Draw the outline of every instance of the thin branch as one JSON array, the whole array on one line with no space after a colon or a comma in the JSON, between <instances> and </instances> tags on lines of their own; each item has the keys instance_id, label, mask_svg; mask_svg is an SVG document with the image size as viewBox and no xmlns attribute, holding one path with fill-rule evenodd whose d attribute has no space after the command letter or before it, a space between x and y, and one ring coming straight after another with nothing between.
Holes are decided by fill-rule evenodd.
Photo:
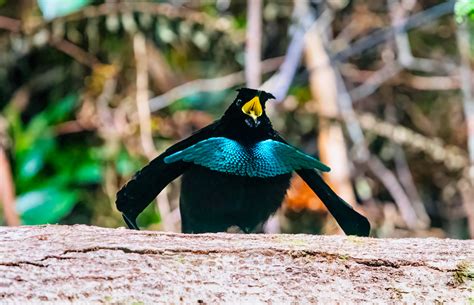
<instances>
[{"instance_id":1,"label":"thin branch","mask_svg":"<svg viewBox=\"0 0 474 305\"><path fill-rule=\"evenodd\" d=\"M73 43L66 40L61 40L57 41L50 41L50 45L62 52L70 56L75 60L80 63L90 68L100 63L100 61L93 55L82 49Z\"/></svg>"},{"instance_id":2,"label":"thin branch","mask_svg":"<svg viewBox=\"0 0 474 305\"><path fill-rule=\"evenodd\" d=\"M149 100L150 108L152 112L155 112L170 105L175 101L188 96L201 92L211 92L223 90L236 86L245 82L245 71L240 71L223 76L211 79L199 79L191 81L176 87L161 95L153 98ZM275 57L262 61L262 73L268 73L277 70L283 61L283 57Z\"/></svg>"},{"instance_id":3,"label":"thin branch","mask_svg":"<svg viewBox=\"0 0 474 305\"><path fill-rule=\"evenodd\" d=\"M406 73L402 73L404 74L399 80L400 83L411 87L417 90L439 91L442 90L456 90L460 89L460 83L458 75L446 76L429 76L409 75Z\"/></svg>"},{"instance_id":4,"label":"thin branch","mask_svg":"<svg viewBox=\"0 0 474 305\"><path fill-rule=\"evenodd\" d=\"M261 83L261 56L262 34L262 7L263 5L262 0L253 0L247 2L247 26L246 39L245 62L245 75L247 87L254 88L258 88Z\"/></svg>"},{"instance_id":5,"label":"thin branch","mask_svg":"<svg viewBox=\"0 0 474 305\"><path fill-rule=\"evenodd\" d=\"M391 61L390 63L386 63L383 67L376 71L361 85L351 90L349 93L352 100L355 101L361 100L369 96L375 92L381 85L398 74L402 69L400 65Z\"/></svg>"},{"instance_id":6,"label":"thin branch","mask_svg":"<svg viewBox=\"0 0 474 305\"><path fill-rule=\"evenodd\" d=\"M407 31L403 31L396 34L395 39L395 43L397 51L397 61L403 68L413 70L428 72L436 72L448 74L457 67L454 63L445 62L424 58L417 58L413 56ZM388 0L388 4L390 13L392 26L395 28L403 24L405 20L406 11L405 6L400 3L401 0ZM414 5L413 1L409 4Z\"/></svg>"},{"instance_id":7,"label":"thin branch","mask_svg":"<svg viewBox=\"0 0 474 305\"><path fill-rule=\"evenodd\" d=\"M470 54L471 50L471 47L469 42L470 38L469 36L474 34L469 33L467 21L465 21L458 27L458 40L459 50L461 57L461 64L459 68L461 81L461 89L463 96L463 104L465 117L467 126L468 146L469 159L472 167L469 175L473 181L474 179L474 85L473 87L474 74L470 65L474 65L474 59L472 59Z\"/></svg>"},{"instance_id":8,"label":"thin branch","mask_svg":"<svg viewBox=\"0 0 474 305\"><path fill-rule=\"evenodd\" d=\"M307 32L314 24L315 20L309 9L307 1L296 1L293 13L293 19L297 21L292 32L292 37L286 52L285 58L277 73L271 76L261 87L261 89L272 93L276 97L276 101L280 102L284 100L290 87L297 69L300 64L303 53L305 40L304 39ZM327 10L318 19L325 18Z\"/></svg>"},{"instance_id":9,"label":"thin branch","mask_svg":"<svg viewBox=\"0 0 474 305\"><path fill-rule=\"evenodd\" d=\"M77 133L85 131L92 131L96 129L96 126L84 126L81 122L80 120L73 120L61 123L60 123L54 126L53 128L55 135L61 135Z\"/></svg>"},{"instance_id":10,"label":"thin branch","mask_svg":"<svg viewBox=\"0 0 474 305\"><path fill-rule=\"evenodd\" d=\"M395 152L394 156L395 166L395 171L398 178L406 193L417 216L419 228L428 228L430 224L430 219L426 211L425 207L416 187L407 161L403 150L399 145L395 143L389 144L392 146ZM397 121L396 114L396 107L392 104L387 104L385 113L387 121L394 123L398 122Z\"/></svg>"},{"instance_id":11,"label":"thin branch","mask_svg":"<svg viewBox=\"0 0 474 305\"><path fill-rule=\"evenodd\" d=\"M416 214L412 206L408 197L398 181L395 175L388 169L384 165L381 160L374 156L373 156L368 160L367 164L369 168L377 177L382 183L389 192L394 200L400 212L400 213L408 228L413 229L418 229L418 219Z\"/></svg>"},{"instance_id":12,"label":"thin branch","mask_svg":"<svg viewBox=\"0 0 474 305\"><path fill-rule=\"evenodd\" d=\"M148 64L147 45L145 37L140 33L136 33L133 38L133 45L136 67L136 99L140 129L140 138L143 150L148 159L151 160L157 155L157 152L153 142L152 131L151 116L150 107L148 101ZM170 217L170 205L167 192L167 187L156 197L156 202L160 215L163 220L162 224L165 231L173 231L175 228Z\"/></svg>"},{"instance_id":13,"label":"thin branch","mask_svg":"<svg viewBox=\"0 0 474 305\"><path fill-rule=\"evenodd\" d=\"M363 84L351 90L350 89L351 96L355 101L359 100L371 94L381 86L379 85L382 81L386 81L391 85L402 85L410 87L417 90L438 91L445 90L458 90L460 87L459 75L454 71L448 76L425 76L415 75L409 72L403 70L399 63L391 61L377 71L364 70L360 70L349 64L345 64L341 65L341 71L344 77L355 83L361 83ZM400 73L396 73L398 70Z\"/></svg>"},{"instance_id":14,"label":"thin branch","mask_svg":"<svg viewBox=\"0 0 474 305\"><path fill-rule=\"evenodd\" d=\"M460 171L466 168L469 164L469 160L463 149L452 145L446 145L440 138L429 138L406 127L389 123L376 118L373 114L367 113L358 113L357 117L360 124L363 129L379 136L387 138L396 143L424 153L431 157L434 161L442 163L451 171Z\"/></svg>"},{"instance_id":15,"label":"thin branch","mask_svg":"<svg viewBox=\"0 0 474 305\"><path fill-rule=\"evenodd\" d=\"M1 29L16 33L21 31L21 21L17 19L10 18L5 16L0 16L0 29Z\"/></svg>"},{"instance_id":16,"label":"thin branch","mask_svg":"<svg viewBox=\"0 0 474 305\"><path fill-rule=\"evenodd\" d=\"M469 231L471 238L474 238L474 161L474 87L473 82L474 78L474 74L473 70L474 66L474 60L471 54L473 45L469 44L472 38L474 25L468 23L472 21L465 20L464 22L459 25L457 34L459 50L461 58L460 72L461 84L461 89L463 97L463 105L467 129L467 138L469 161L469 167L466 172L468 178L465 184L467 186L461 189L463 196L463 202L467 215L469 226Z\"/></svg>"},{"instance_id":17,"label":"thin branch","mask_svg":"<svg viewBox=\"0 0 474 305\"><path fill-rule=\"evenodd\" d=\"M400 212L400 213L408 228L413 229L418 228L418 222L417 215L410 203L410 200L394 174L384 166L380 160L374 156L371 156L365 140L361 126L353 108L353 103L340 74L338 70L337 74L339 97L339 106L341 110L341 115L346 125L347 131L355 147L355 157L360 162L366 163L373 173L382 183L391 195Z\"/></svg>"},{"instance_id":18,"label":"thin branch","mask_svg":"<svg viewBox=\"0 0 474 305\"><path fill-rule=\"evenodd\" d=\"M20 224L19 218L15 208L15 191L13 179L11 173L11 169L9 161L3 147L0 146L0 202L2 203L6 224L10 226L16 226Z\"/></svg>"},{"instance_id":19,"label":"thin branch","mask_svg":"<svg viewBox=\"0 0 474 305\"><path fill-rule=\"evenodd\" d=\"M137 105L140 129L140 137L143 149L146 156L151 160L156 154L156 150L153 143L151 121L151 116L148 101L148 63L146 41L144 37L141 33L136 33L133 38L133 45L136 67L136 101Z\"/></svg>"},{"instance_id":20,"label":"thin branch","mask_svg":"<svg viewBox=\"0 0 474 305\"><path fill-rule=\"evenodd\" d=\"M148 63L148 70L150 75L150 79L153 83L156 88L162 92L165 92L172 89L177 83L177 77L159 48L152 42L148 41L147 44L147 54L149 58Z\"/></svg>"},{"instance_id":21,"label":"thin branch","mask_svg":"<svg viewBox=\"0 0 474 305\"><path fill-rule=\"evenodd\" d=\"M456 0L451 0L434 6L426 10L411 16L402 23L394 27L384 28L376 31L372 34L364 37L358 40L345 49L333 55L331 60L342 62L346 61L351 57L364 51L394 38L397 33L406 32L409 30L430 22L445 15L452 13Z\"/></svg>"},{"instance_id":22,"label":"thin branch","mask_svg":"<svg viewBox=\"0 0 474 305\"><path fill-rule=\"evenodd\" d=\"M417 189L416 188L408 163L406 159L405 153L401 147L395 144L395 167L396 173L401 184L406 191L406 193L408 196L418 217L420 227L424 228L428 228L430 224L430 219L428 215L425 207Z\"/></svg>"}]
</instances>

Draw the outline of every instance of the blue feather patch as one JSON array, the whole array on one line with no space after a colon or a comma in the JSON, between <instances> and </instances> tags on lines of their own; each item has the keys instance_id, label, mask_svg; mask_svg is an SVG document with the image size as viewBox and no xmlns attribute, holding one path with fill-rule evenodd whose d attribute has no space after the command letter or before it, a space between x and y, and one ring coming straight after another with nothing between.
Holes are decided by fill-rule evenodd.
<instances>
[{"instance_id":1,"label":"blue feather patch","mask_svg":"<svg viewBox=\"0 0 474 305\"><path fill-rule=\"evenodd\" d=\"M236 175L254 177L273 177L278 175L287 174L300 169L316 169L327 172L331 169L316 159L287 144L269 139L264 141L258 142L250 146L245 146L236 141L223 137L214 137L199 142L187 148L165 157L164 162L169 164L178 161L192 162L192 163L206 167L212 170Z\"/></svg>"}]
</instances>

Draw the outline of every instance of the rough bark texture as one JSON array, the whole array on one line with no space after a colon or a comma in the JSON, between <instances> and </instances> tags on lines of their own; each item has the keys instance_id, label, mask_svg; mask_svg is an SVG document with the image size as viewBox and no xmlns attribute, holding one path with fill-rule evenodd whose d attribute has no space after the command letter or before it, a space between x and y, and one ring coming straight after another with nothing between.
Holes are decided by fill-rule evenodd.
<instances>
[{"instance_id":1,"label":"rough bark texture","mask_svg":"<svg viewBox=\"0 0 474 305\"><path fill-rule=\"evenodd\" d=\"M0 227L0 302L22 304L43 302L64 303L72 302L117 304L198 303L262 303L365 302L369 300L382 303L423 302L469 303L474 301L473 288L474 241L427 239L378 239L337 236L217 234L189 235L102 228L78 225L74 226Z\"/></svg>"}]
</instances>

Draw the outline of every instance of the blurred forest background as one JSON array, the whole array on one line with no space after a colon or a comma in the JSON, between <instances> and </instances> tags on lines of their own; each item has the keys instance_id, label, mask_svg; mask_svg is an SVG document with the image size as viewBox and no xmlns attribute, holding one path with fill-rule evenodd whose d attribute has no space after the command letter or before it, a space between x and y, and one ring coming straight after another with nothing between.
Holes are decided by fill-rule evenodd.
<instances>
[{"instance_id":1,"label":"blurred forest background","mask_svg":"<svg viewBox=\"0 0 474 305\"><path fill-rule=\"evenodd\" d=\"M233 99L239 86L260 87L275 94L277 100L269 103L269 112L275 128L293 144L318 157L333 169L326 179L339 194L367 216L372 224L374 237L431 236L461 238L474 237L474 76L474 50L474 1L396 0L296 0L292 1L194 0L184 1L0 0L0 197L3 223L7 225L56 223L65 224L83 223L108 227L125 226L114 204L116 192L134 173L165 148L218 118ZM302 181L295 177L281 210L261 230L268 232L338 233L337 226L318 199ZM139 225L149 229L179 231L179 181L174 181L139 218Z\"/></svg>"}]
</instances>

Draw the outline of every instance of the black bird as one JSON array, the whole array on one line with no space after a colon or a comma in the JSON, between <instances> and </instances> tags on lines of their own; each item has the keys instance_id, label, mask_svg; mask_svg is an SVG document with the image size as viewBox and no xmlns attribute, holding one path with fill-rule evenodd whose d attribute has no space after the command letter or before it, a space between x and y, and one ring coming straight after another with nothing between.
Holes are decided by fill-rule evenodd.
<instances>
[{"instance_id":1,"label":"black bird","mask_svg":"<svg viewBox=\"0 0 474 305\"><path fill-rule=\"evenodd\" d=\"M348 204L334 193L317 172L330 170L326 165L288 144L273 128L265 112L266 101L275 98L272 94L254 89L242 88L233 102L220 119L167 149L136 174L117 194L116 204L129 228L138 229L136 218L168 183L182 175L180 206L183 233L221 232L235 225L248 232L269 218L279 208L289 186L292 172L296 171L320 198L346 234L351 235L368 236L370 229L370 225L366 218L358 213Z\"/></svg>"}]
</instances>

